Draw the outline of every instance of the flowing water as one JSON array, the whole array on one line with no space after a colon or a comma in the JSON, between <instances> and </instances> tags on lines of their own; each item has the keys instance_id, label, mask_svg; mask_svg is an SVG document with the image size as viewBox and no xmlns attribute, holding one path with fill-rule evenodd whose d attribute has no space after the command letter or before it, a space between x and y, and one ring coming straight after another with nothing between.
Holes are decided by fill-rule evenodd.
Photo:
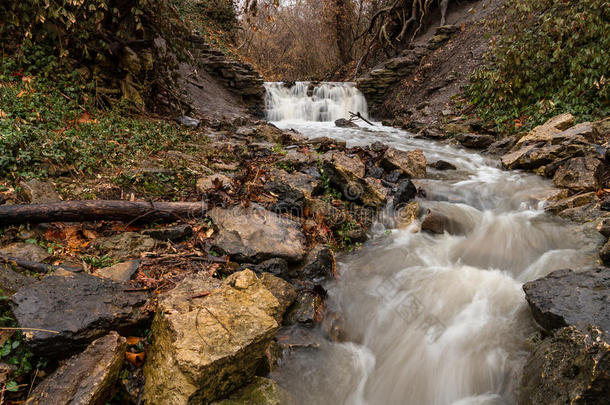
<instances>
[{"instance_id":1,"label":"flowing water","mask_svg":"<svg viewBox=\"0 0 610 405\"><path fill-rule=\"evenodd\" d=\"M339 405L513 404L521 370L527 355L527 339L536 329L525 300L521 284L562 268L578 269L596 263L595 240L579 227L543 214L544 196L554 189L549 182L530 174L500 170L496 161L476 153L439 143L415 138L407 132L378 125L355 129L337 128L329 121L347 116L346 111L366 113L366 102L360 93L348 84L322 84L308 96L306 83L299 83L291 89L283 89L280 84L266 84L268 118L281 128L293 128L310 137L327 136L347 141L349 147L380 141L400 150L423 149L429 163L441 159L453 163L458 170L441 172L429 169L428 178L415 180L416 184L426 190L428 198L419 200L421 207L441 212L461 222L467 231L463 236L434 235L418 232L419 221L404 229L386 230L380 222L373 227L370 240L359 251L339 257L339 279L327 284L329 309L342 313L347 340L343 343L325 343L317 350L301 350L286 358L274 377L304 404Z\"/></svg>"}]
</instances>

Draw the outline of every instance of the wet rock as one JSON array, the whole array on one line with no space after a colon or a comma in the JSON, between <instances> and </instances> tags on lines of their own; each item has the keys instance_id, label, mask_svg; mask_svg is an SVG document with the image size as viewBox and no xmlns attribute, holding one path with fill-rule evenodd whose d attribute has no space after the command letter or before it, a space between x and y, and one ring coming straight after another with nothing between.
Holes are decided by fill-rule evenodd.
<instances>
[{"instance_id":1,"label":"wet rock","mask_svg":"<svg viewBox=\"0 0 610 405\"><path fill-rule=\"evenodd\" d=\"M228 190L232 189L233 182L229 177L219 173L218 173L207 176L198 179L196 183L196 188L200 193L205 194L213 192L217 190Z\"/></svg>"},{"instance_id":2,"label":"wet rock","mask_svg":"<svg viewBox=\"0 0 610 405\"><path fill-rule=\"evenodd\" d=\"M610 350L607 333L594 328L583 330L572 327L566 327L558 330L550 337L542 341L535 349L526 362L522 376L518 404L523 405L552 404L607 404L610 397Z\"/></svg>"},{"instance_id":3,"label":"wet rock","mask_svg":"<svg viewBox=\"0 0 610 405\"><path fill-rule=\"evenodd\" d=\"M569 160L557 170L553 178L554 184L558 187L567 188L574 191L593 191L598 189L600 185L603 168L602 163L597 159L590 157L577 157Z\"/></svg>"},{"instance_id":4,"label":"wet rock","mask_svg":"<svg viewBox=\"0 0 610 405\"><path fill-rule=\"evenodd\" d=\"M442 234L446 232L452 235L461 235L465 233L464 226L459 222L450 218L443 214L437 212L431 211L426 216L423 221L420 230L435 234Z\"/></svg>"},{"instance_id":5,"label":"wet rock","mask_svg":"<svg viewBox=\"0 0 610 405\"><path fill-rule=\"evenodd\" d=\"M431 167L437 170L441 171L452 170L456 170L456 166L450 163L443 160L439 160L435 162L428 165Z\"/></svg>"},{"instance_id":6,"label":"wet rock","mask_svg":"<svg viewBox=\"0 0 610 405\"><path fill-rule=\"evenodd\" d=\"M54 372L43 380L33 391L27 401L27 405L63 405L72 404L95 405L105 404L113 393L114 385L119 375L124 360L126 346L125 339L115 332L110 333L94 341L81 353L72 357L66 361Z\"/></svg>"},{"instance_id":7,"label":"wet rock","mask_svg":"<svg viewBox=\"0 0 610 405\"><path fill-rule=\"evenodd\" d=\"M570 113L565 113L550 119L542 125L536 127L525 136L518 140L517 145L520 145L528 143L544 142L548 142L552 140L553 136L557 135L574 125L574 118Z\"/></svg>"},{"instance_id":8,"label":"wet rock","mask_svg":"<svg viewBox=\"0 0 610 405\"><path fill-rule=\"evenodd\" d=\"M304 260L303 264L299 266L298 273L302 278L310 280L321 280L334 278L336 274L336 264L333 252L328 247L321 245L317 245L309 252Z\"/></svg>"},{"instance_id":9,"label":"wet rock","mask_svg":"<svg viewBox=\"0 0 610 405\"><path fill-rule=\"evenodd\" d=\"M284 280L269 273L264 273L260 276L260 280L265 287L270 291L277 300L280 306L276 319L280 324L283 315L290 306L297 299L297 292L291 284Z\"/></svg>"},{"instance_id":10,"label":"wet rock","mask_svg":"<svg viewBox=\"0 0 610 405\"><path fill-rule=\"evenodd\" d=\"M149 236L157 240L166 241L177 241L189 237L193 235L193 230L191 226L187 224L182 224L170 227L150 229L142 231L142 234Z\"/></svg>"},{"instance_id":11,"label":"wet rock","mask_svg":"<svg viewBox=\"0 0 610 405\"><path fill-rule=\"evenodd\" d=\"M575 208L583 206L597 201L597 197L594 191L589 193L579 194L554 202L545 207L546 211L556 214L567 209Z\"/></svg>"},{"instance_id":12,"label":"wet rock","mask_svg":"<svg viewBox=\"0 0 610 405\"><path fill-rule=\"evenodd\" d=\"M411 180L406 179L401 181L396 188L394 196L394 203L393 201L395 207L409 202L416 197L417 193L417 187L413 184Z\"/></svg>"},{"instance_id":13,"label":"wet rock","mask_svg":"<svg viewBox=\"0 0 610 405\"><path fill-rule=\"evenodd\" d=\"M334 126L345 128L359 128L359 126L353 122L343 118L342 118L335 120L334 124L336 125Z\"/></svg>"},{"instance_id":14,"label":"wet rock","mask_svg":"<svg viewBox=\"0 0 610 405\"><path fill-rule=\"evenodd\" d=\"M516 169L522 165L525 158L529 152L534 150L538 147L536 144L530 144L519 149L515 151L512 151L506 154L501 157L502 166L507 169Z\"/></svg>"},{"instance_id":15,"label":"wet rock","mask_svg":"<svg viewBox=\"0 0 610 405\"><path fill-rule=\"evenodd\" d=\"M479 134L467 133L463 133L455 136L455 137L462 146L473 149L484 149L488 147L495 142L495 138L490 135Z\"/></svg>"},{"instance_id":16,"label":"wet rock","mask_svg":"<svg viewBox=\"0 0 610 405\"><path fill-rule=\"evenodd\" d=\"M60 333L54 333L38 331L26 332L23 339L35 353L47 357L65 357L83 348L96 339L112 330L124 333L132 332L150 318L146 305L148 296L143 292L126 292L128 284L120 283L86 274L64 272L60 275L45 276L41 281L21 288L11 299L11 307L18 323L22 327L52 330Z\"/></svg>"},{"instance_id":17,"label":"wet rock","mask_svg":"<svg viewBox=\"0 0 610 405\"><path fill-rule=\"evenodd\" d=\"M278 326L276 319L280 311L280 304L252 271L247 270L230 275L225 281L213 280L203 272L188 276L173 290L160 296L157 313L151 329L153 340L144 369L146 381L143 391L143 403L148 404L166 404L179 405L209 403L227 395L251 381ZM209 292L207 296L200 297L203 292Z\"/></svg>"},{"instance_id":18,"label":"wet rock","mask_svg":"<svg viewBox=\"0 0 610 405\"><path fill-rule=\"evenodd\" d=\"M324 173L328 178L331 184L341 191L344 197L351 201L359 201L367 205L375 206L384 205L386 201L385 192L382 187L371 178L364 178L365 174L365 165L358 156L350 157L343 153L335 152L328 152L323 158L323 162L322 166Z\"/></svg>"},{"instance_id":19,"label":"wet rock","mask_svg":"<svg viewBox=\"0 0 610 405\"><path fill-rule=\"evenodd\" d=\"M346 219L346 213L343 211L331 205L330 203L319 198L305 199L305 216L315 218L313 219L321 220L333 227L344 222Z\"/></svg>"},{"instance_id":20,"label":"wet rock","mask_svg":"<svg viewBox=\"0 0 610 405\"><path fill-rule=\"evenodd\" d=\"M367 170L366 175L375 179L381 179L385 173L383 169L379 167L375 166L371 166L373 167L367 168Z\"/></svg>"},{"instance_id":21,"label":"wet rock","mask_svg":"<svg viewBox=\"0 0 610 405\"><path fill-rule=\"evenodd\" d=\"M610 331L610 307L608 303L610 299L610 269L603 268L575 272L568 270L561 270L555 271L543 278L526 283L523 287L527 299L535 319L545 330L549 331L566 326L575 326L585 330L586 326L591 324L607 332Z\"/></svg>"},{"instance_id":22,"label":"wet rock","mask_svg":"<svg viewBox=\"0 0 610 405\"><path fill-rule=\"evenodd\" d=\"M398 169L402 171L411 178L423 178L426 174L426 158L421 150L408 151L403 151L392 148L388 148L384 154L381 163L384 168L389 171Z\"/></svg>"},{"instance_id":23,"label":"wet rock","mask_svg":"<svg viewBox=\"0 0 610 405\"><path fill-rule=\"evenodd\" d=\"M597 230L605 237L610 237L610 218L606 217L601 220L597 227Z\"/></svg>"},{"instance_id":24,"label":"wet rock","mask_svg":"<svg viewBox=\"0 0 610 405\"><path fill-rule=\"evenodd\" d=\"M600 258L602 261L606 266L610 266L610 241L609 241L605 243L605 244L602 248L599 253Z\"/></svg>"},{"instance_id":25,"label":"wet rock","mask_svg":"<svg viewBox=\"0 0 610 405\"><path fill-rule=\"evenodd\" d=\"M264 261L258 264L243 264L240 268L240 270L250 269L260 275L264 273L269 273L275 276L284 278L288 278L293 274L289 269L288 261L280 258L273 258Z\"/></svg>"},{"instance_id":26,"label":"wet rock","mask_svg":"<svg viewBox=\"0 0 610 405\"><path fill-rule=\"evenodd\" d=\"M346 236L347 239L353 243L363 243L367 241L368 239L368 235L365 228L361 226L355 226L355 227L347 231Z\"/></svg>"},{"instance_id":27,"label":"wet rock","mask_svg":"<svg viewBox=\"0 0 610 405\"><path fill-rule=\"evenodd\" d=\"M60 198L53 184L49 182L43 182L37 179L33 179L26 182L22 181L20 185L26 198L29 203L34 204L51 203L60 201Z\"/></svg>"},{"instance_id":28,"label":"wet rock","mask_svg":"<svg viewBox=\"0 0 610 405\"><path fill-rule=\"evenodd\" d=\"M232 394L226 399L214 402L212 405L297 405L296 400L286 391L282 388L274 381L270 379L261 377L255 377L253 382Z\"/></svg>"},{"instance_id":29,"label":"wet rock","mask_svg":"<svg viewBox=\"0 0 610 405\"><path fill-rule=\"evenodd\" d=\"M298 190L285 183L273 181L265 183L264 187L265 191L269 192L276 196L277 196L277 201L272 207L272 211L280 213L290 213L296 216L301 216L303 210L304 198L304 194Z\"/></svg>"},{"instance_id":30,"label":"wet rock","mask_svg":"<svg viewBox=\"0 0 610 405\"><path fill-rule=\"evenodd\" d=\"M176 118L176 122L177 122L181 125L192 128L198 128L200 125L200 120L187 116L180 116Z\"/></svg>"},{"instance_id":31,"label":"wet rock","mask_svg":"<svg viewBox=\"0 0 610 405\"><path fill-rule=\"evenodd\" d=\"M397 183L401 180L406 179L410 179L410 176L409 176L402 171L397 169L398 170L393 170L386 175L384 179L386 181L390 183Z\"/></svg>"},{"instance_id":32,"label":"wet rock","mask_svg":"<svg viewBox=\"0 0 610 405\"><path fill-rule=\"evenodd\" d=\"M488 154L501 155L505 154L509 150L514 147L518 139L514 136L507 136L493 143L488 147L486 151Z\"/></svg>"},{"instance_id":33,"label":"wet rock","mask_svg":"<svg viewBox=\"0 0 610 405\"><path fill-rule=\"evenodd\" d=\"M279 257L291 262L301 261L305 254L305 238L297 222L281 217L269 210L252 207L247 208L237 207L230 209L214 208L208 214L219 231L212 244L215 248L231 256L236 262L259 262L270 258Z\"/></svg>"},{"instance_id":34,"label":"wet rock","mask_svg":"<svg viewBox=\"0 0 610 405\"><path fill-rule=\"evenodd\" d=\"M370 145L370 149L374 152L386 152L384 151L388 149L388 146L383 143L379 141L375 141Z\"/></svg>"},{"instance_id":35,"label":"wet rock","mask_svg":"<svg viewBox=\"0 0 610 405\"><path fill-rule=\"evenodd\" d=\"M586 142L593 143L597 142L598 134L597 130L591 123L587 122L583 122L561 132L561 133L554 135L551 139L551 144L559 144L567 142L572 142L576 141L580 142L584 141Z\"/></svg>"},{"instance_id":36,"label":"wet rock","mask_svg":"<svg viewBox=\"0 0 610 405\"><path fill-rule=\"evenodd\" d=\"M14 243L1 249L0 250L0 254L11 257L30 261L35 262L42 262L51 257L51 254L45 249L40 246L34 244L28 243Z\"/></svg>"},{"instance_id":37,"label":"wet rock","mask_svg":"<svg viewBox=\"0 0 610 405\"><path fill-rule=\"evenodd\" d=\"M141 253L154 250L155 242L151 237L134 232L125 232L120 234L109 237L101 237L95 240L94 246L102 252L109 255L118 260L123 260L133 256L137 256Z\"/></svg>"},{"instance_id":38,"label":"wet rock","mask_svg":"<svg viewBox=\"0 0 610 405\"><path fill-rule=\"evenodd\" d=\"M32 277L26 276L13 270L8 266L0 264L0 295L10 297L16 293L20 289L28 285L37 281L36 279Z\"/></svg>"},{"instance_id":39,"label":"wet rock","mask_svg":"<svg viewBox=\"0 0 610 405\"><path fill-rule=\"evenodd\" d=\"M415 202L409 202L411 203L404 204L396 208L394 212L394 218L395 222L394 226L398 228L403 229L407 227L416 220L418 215L419 209L419 203Z\"/></svg>"},{"instance_id":40,"label":"wet rock","mask_svg":"<svg viewBox=\"0 0 610 405\"><path fill-rule=\"evenodd\" d=\"M284 320L285 325L301 324L306 325L312 325L321 322L324 309L324 302L321 296L312 291L301 291L296 300L285 315Z\"/></svg>"},{"instance_id":41,"label":"wet rock","mask_svg":"<svg viewBox=\"0 0 610 405\"><path fill-rule=\"evenodd\" d=\"M98 276L118 282L128 283L136 272L137 272L140 266L140 260L133 260L125 262L116 264L112 266L99 269L94 273Z\"/></svg>"},{"instance_id":42,"label":"wet rock","mask_svg":"<svg viewBox=\"0 0 610 405\"><path fill-rule=\"evenodd\" d=\"M325 151L331 150L337 147L344 148L346 147L346 142L344 141L334 139L327 137L319 137L308 140L308 143L315 146L318 150Z\"/></svg>"}]
</instances>

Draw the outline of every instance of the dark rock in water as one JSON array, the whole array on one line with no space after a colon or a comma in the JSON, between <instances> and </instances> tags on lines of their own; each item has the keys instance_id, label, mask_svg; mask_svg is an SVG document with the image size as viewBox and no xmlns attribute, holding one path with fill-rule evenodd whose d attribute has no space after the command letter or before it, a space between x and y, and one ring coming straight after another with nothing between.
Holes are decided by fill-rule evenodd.
<instances>
[{"instance_id":1,"label":"dark rock in water","mask_svg":"<svg viewBox=\"0 0 610 405\"><path fill-rule=\"evenodd\" d=\"M188 237L192 236L193 232L192 227L187 224L183 224L165 228L153 229L149 229L142 232L142 234L149 236L155 239L165 241L169 240L172 241L176 241Z\"/></svg>"},{"instance_id":2,"label":"dark rock in water","mask_svg":"<svg viewBox=\"0 0 610 405\"><path fill-rule=\"evenodd\" d=\"M495 138L490 135L483 135L468 133L457 134L455 137L461 145L468 148L477 149L483 149L488 147L495 142Z\"/></svg>"},{"instance_id":3,"label":"dark rock in water","mask_svg":"<svg viewBox=\"0 0 610 405\"><path fill-rule=\"evenodd\" d=\"M599 188L603 171L603 165L598 159L590 157L577 157L569 160L557 170L552 180L556 186L562 188L567 188L573 191L595 191Z\"/></svg>"},{"instance_id":4,"label":"dark rock in water","mask_svg":"<svg viewBox=\"0 0 610 405\"><path fill-rule=\"evenodd\" d=\"M573 327L565 327L558 330L551 336L540 343L529 357L524 367L519 393L518 404L523 405L556 404L608 404L610 400L610 349L607 333L592 327L583 330Z\"/></svg>"},{"instance_id":5,"label":"dark rock in water","mask_svg":"<svg viewBox=\"0 0 610 405\"><path fill-rule=\"evenodd\" d=\"M406 204L416 197L417 193L417 187L413 184L411 180L406 179L401 181L396 188L396 191L394 197L394 206L396 207L402 204Z\"/></svg>"},{"instance_id":6,"label":"dark rock in water","mask_svg":"<svg viewBox=\"0 0 610 405\"><path fill-rule=\"evenodd\" d=\"M368 168L367 167L367 171L366 176L371 177L377 179L381 179L385 173L383 169L379 167L375 166L373 166Z\"/></svg>"},{"instance_id":7,"label":"dark rock in water","mask_svg":"<svg viewBox=\"0 0 610 405\"><path fill-rule=\"evenodd\" d=\"M299 294L295 302L288 310L284 318L284 324L287 325L299 324L312 325L321 322L324 309L324 302L321 296L311 291L301 291Z\"/></svg>"},{"instance_id":8,"label":"dark rock in water","mask_svg":"<svg viewBox=\"0 0 610 405\"><path fill-rule=\"evenodd\" d=\"M448 162L441 160L439 160L435 162L430 164L429 167L431 167L437 170L441 171L452 170L456 170L456 166Z\"/></svg>"},{"instance_id":9,"label":"dark rock in water","mask_svg":"<svg viewBox=\"0 0 610 405\"><path fill-rule=\"evenodd\" d=\"M65 357L82 349L94 340L114 329L122 333L131 332L146 322L150 315L145 307L148 296L143 292L125 292L129 285L85 274L70 273L63 275L49 275L38 282L27 286L18 291L11 299L11 307L18 323L22 327L51 330L59 333L36 331L28 332L24 339L35 353L47 357Z\"/></svg>"},{"instance_id":10,"label":"dark rock in water","mask_svg":"<svg viewBox=\"0 0 610 405\"><path fill-rule=\"evenodd\" d=\"M370 145L370 149L375 152L383 152L388 149L388 146L379 141L376 141Z\"/></svg>"},{"instance_id":11,"label":"dark rock in water","mask_svg":"<svg viewBox=\"0 0 610 405\"><path fill-rule=\"evenodd\" d=\"M365 228L361 227L362 226L358 226L354 228L349 230L346 235L349 240L354 243L363 243L367 241L368 240L368 236Z\"/></svg>"},{"instance_id":12,"label":"dark rock in water","mask_svg":"<svg viewBox=\"0 0 610 405\"><path fill-rule=\"evenodd\" d=\"M555 271L543 278L526 283L523 287L529 304L535 319L544 329L548 331L567 326L574 326L579 327L583 330L590 324L607 332L610 331L610 269L603 268L575 272L568 270L561 270Z\"/></svg>"},{"instance_id":13,"label":"dark rock in water","mask_svg":"<svg viewBox=\"0 0 610 405\"><path fill-rule=\"evenodd\" d=\"M350 128L358 128L359 126L351 121L350 121L346 119L343 118L335 120L335 126L339 127Z\"/></svg>"},{"instance_id":14,"label":"dark rock in water","mask_svg":"<svg viewBox=\"0 0 610 405\"><path fill-rule=\"evenodd\" d=\"M303 211L304 195L301 191L296 189L285 183L273 181L269 181L264 186L265 190L274 194L277 196L278 200L272 207L272 211L280 213L290 213L296 216L301 216Z\"/></svg>"},{"instance_id":15,"label":"dark rock in water","mask_svg":"<svg viewBox=\"0 0 610 405\"><path fill-rule=\"evenodd\" d=\"M308 144L315 145L317 149L323 151L327 151L333 149L337 147L344 148L346 147L346 141L337 140L327 137L319 137L308 140Z\"/></svg>"},{"instance_id":16,"label":"dark rock in water","mask_svg":"<svg viewBox=\"0 0 610 405\"><path fill-rule=\"evenodd\" d=\"M390 183L398 183L400 180L405 179L409 179L411 178L407 175L401 170L393 170L387 174L384 179L385 180Z\"/></svg>"},{"instance_id":17,"label":"dark rock in water","mask_svg":"<svg viewBox=\"0 0 610 405\"><path fill-rule=\"evenodd\" d=\"M505 154L507 151L514 147L518 140L515 136L508 136L493 143L488 147L486 151L490 154L501 155Z\"/></svg>"},{"instance_id":18,"label":"dark rock in water","mask_svg":"<svg viewBox=\"0 0 610 405\"><path fill-rule=\"evenodd\" d=\"M276 257L282 258L290 262L299 262L305 255L305 238L301 230L300 224L292 220L281 217L270 211L250 206L249 208L235 207L230 209L214 208L208 214L218 229L218 233L213 241L214 248L228 255L237 262L258 262Z\"/></svg>"},{"instance_id":19,"label":"dark rock in water","mask_svg":"<svg viewBox=\"0 0 610 405\"><path fill-rule=\"evenodd\" d=\"M291 275L287 261L281 258L271 258L273 259L266 260L258 264L243 264L239 270L249 269L260 275L260 274L265 273L269 273L275 276L285 278L289 278Z\"/></svg>"},{"instance_id":20,"label":"dark rock in water","mask_svg":"<svg viewBox=\"0 0 610 405\"><path fill-rule=\"evenodd\" d=\"M603 200L601 204L600 209L604 211L610 211L610 200Z\"/></svg>"},{"instance_id":21,"label":"dark rock in water","mask_svg":"<svg viewBox=\"0 0 610 405\"><path fill-rule=\"evenodd\" d=\"M28 398L27 404L63 405L72 404L94 405L103 404L110 399L123 364L126 347L125 339L115 332L110 332L109 334L94 341L81 353L72 357L66 361L54 372L43 380L34 390Z\"/></svg>"},{"instance_id":22,"label":"dark rock in water","mask_svg":"<svg viewBox=\"0 0 610 405\"><path fill-rule=\"evenodd\" d=\"M606 266L610 266L610 241L608 241L602 248L600 251L599 256L602 261Z\"/></svg>"},{"instance_id":23,"label":"dark rock in water","mask_svg":"<svg viewBox=\"0 0 610 405\"><path fill-rule=\"evenodd\" d=\"M428 213L428 214L424 219L421 226L421 230L431 233L438 234L443 234L445 231L452 235L461 235L465 233L464 226L458 222L440 213L432 211Z\"/></svg>"},{"instance_id":24,"label":"dark rock in water","mask_svg":"<svg viewBox=\"0 0 610 405\"><path fill-rule=\"evenodd\" d=\"M316 349L322 346L325 342L321 335L315 329L296 324L283 327L278 330L275 336L278 343L284 351L292 351L300 349Z\"/></svg>"},{"instance_id":25,"label":"dark rock in water","mask_svg":"<svg viewBox=\"0 0 610 405\"><path fill-rule=\"evenodd\" d=\"M176 118L176 122L177 122L181 125L192 128L196 128L199 127L200 123L201 123L200 120L196 119L186 116L180 116Z\"/></svg>"},{"instance_id":26,"label":"dark rock in water","mask_svg":"<svg viewBox=\"0 0 610 405\"><path fill-rule=\"evenodd\" d=\"M307 255L302 265L298 268L298 272L303 278L316 281L334 277L336 269L335 268L336 264L333 252L327 246L317 245Z\"/></svg>"}]
</instances>

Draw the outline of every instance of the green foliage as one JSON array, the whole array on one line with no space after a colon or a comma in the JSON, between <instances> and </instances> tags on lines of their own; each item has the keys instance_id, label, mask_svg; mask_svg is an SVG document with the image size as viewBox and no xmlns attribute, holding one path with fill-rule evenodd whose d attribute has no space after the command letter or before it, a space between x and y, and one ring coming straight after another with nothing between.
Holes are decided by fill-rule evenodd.
<instances>
[{"instance_id":1,"label":"green foliage","mask_svg":"<svg viewBox=\"0 0 610 405\"><path fill-rule=\"evenodd\" d=\"M515 0L506 3L506 11L501 19L497 20L499 35L492 40L487 65L473 75L467 94L483 118L495 121L501 129L514 130L514 119L528 127L535 126L554 114L569 111L579 120L589 120L608 115L610 90L609 76L610 60L610 2L606 0L585 0L577 1L555 0Z\"/></svg>"},{"instance_id":2,"label":"green foliage","mask_svg":"<svg viewBox=\"0 0 610 405\"><path fill-rule=\"evenodd\" d=\"M58 58L40 47L32 47L18 57L5 57L0 63L0 166L0 176L15 179L19 177L45 177L50 174L66 172L93 174L113 165L133 163L138 155L148 156L162 150L173 149L178 142L186 142L194 136L194 131L184 129L170 122L131 116L127 105L119 104L106 111L96 111L92 90L76 71L69 72L60 65Z\"/></svg>"}]
</instances>

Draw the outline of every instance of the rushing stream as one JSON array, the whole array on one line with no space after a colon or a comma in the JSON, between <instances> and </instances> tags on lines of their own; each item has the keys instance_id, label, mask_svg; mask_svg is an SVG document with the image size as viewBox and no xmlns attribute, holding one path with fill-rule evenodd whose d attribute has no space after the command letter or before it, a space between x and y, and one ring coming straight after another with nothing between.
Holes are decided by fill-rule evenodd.
<instances>
[{"instance_id":1,"label":"rushing stream","mask_svg":"<svg viewBox=\"0 0 610 405\"><path fill-rule=\"evenodd\" d=\"M339 257L339 280L328 283L328 306L343 314L347 343L325 343L317 350L299 350L286 359L274 376L304 404L328 405L353 404L389 405L466 404L513 404L521 370L527 355L527 338L536 330L522 291L522 284L561 268L578 268L596 263L595 244L578 226L560 221L545 214L542 208L544 196L553 190L551 183L534 175L501 170L496 161L470 151L426 140L416 139L407 132L379 125L360 129L336 128L331 120L347 116L346 111L366 113L366 101L357 90L346 84L323 84L307 94L307 83L298 83L290 91L273 82L266 85L268 118L281 128L294 128L309 137L327 136L347 141L349 147L379 141L399 149L422 149L429 163L441 159L455 164L458 170L441 172L429 168L427 178L415 180L416 185L426 190L428 198L418 200L423 209L431 208L463 223L467 230L465 236L435 235L418 232L419 222L404 229L387 230L379 223L373 227L370 240L359 251Z\"/></svg>"}]
</instances>

